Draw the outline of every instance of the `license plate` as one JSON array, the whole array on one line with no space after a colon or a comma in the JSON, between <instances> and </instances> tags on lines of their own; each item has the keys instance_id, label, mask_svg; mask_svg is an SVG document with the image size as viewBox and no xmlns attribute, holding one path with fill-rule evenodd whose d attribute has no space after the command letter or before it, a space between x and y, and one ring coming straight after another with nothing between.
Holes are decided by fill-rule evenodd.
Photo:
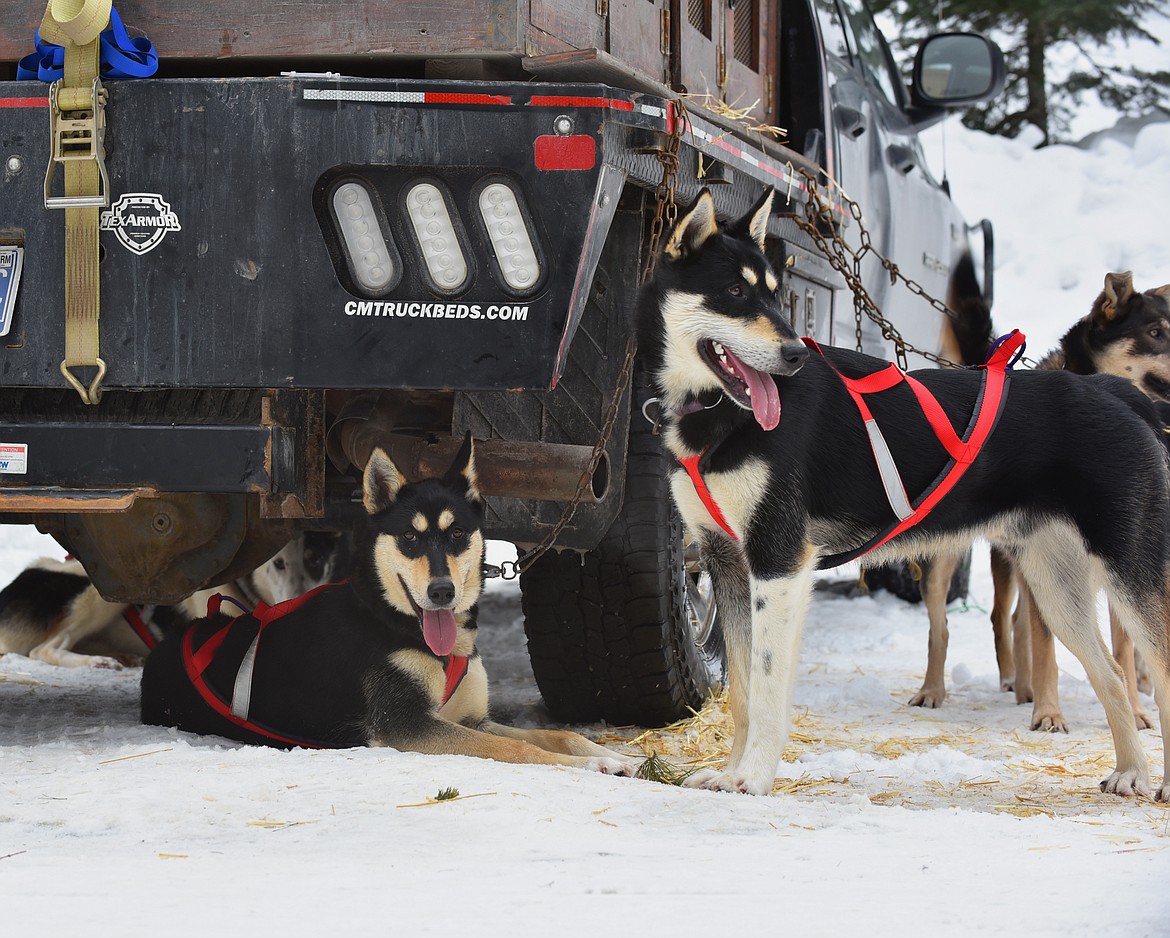
<instances>
[{"instance_id":1,"label":"license plate","mask_svg":"<svg viewBox=\"0 0 1170 938\"><path fill-rule=\"evenodd\" d=\"M11 326L19 284L24 251L23 247L0 247L0 337L8 334Z\"/></svg>"}]
</instances>

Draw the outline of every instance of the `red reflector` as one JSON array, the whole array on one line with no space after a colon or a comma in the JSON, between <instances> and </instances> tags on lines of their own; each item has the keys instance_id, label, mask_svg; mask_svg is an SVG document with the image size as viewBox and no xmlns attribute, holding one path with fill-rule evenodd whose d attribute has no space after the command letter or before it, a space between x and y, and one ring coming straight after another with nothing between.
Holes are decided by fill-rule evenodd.
<instances>
[{"instance_id":1,"label":"red reflector","mask_svg":"<svg viewBox=\"0 0 1170 938\"><path fill-rule=\"evenodd\" d=\"M541 170L590 170L596 165L596 144L593 136L583 135L564 136L547 135L536 138L534 152L536 167Z\"/></svg>"}]
</instances>

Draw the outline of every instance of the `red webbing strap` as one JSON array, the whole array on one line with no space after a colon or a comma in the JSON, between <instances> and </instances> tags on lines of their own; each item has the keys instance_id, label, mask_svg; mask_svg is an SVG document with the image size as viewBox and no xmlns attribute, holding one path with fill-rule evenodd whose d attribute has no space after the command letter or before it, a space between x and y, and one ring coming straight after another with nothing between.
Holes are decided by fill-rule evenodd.
<instances>
[{"instance_id":1,"label":"red webbing strap","mask_svg":"<svg viewBox=\"0 0 1170 938\"><path fill-rule=\"evenodd\" d=\"M974 461L990 433L997 419L1006 383L1006 374L1002 367L996 368L989 367L985 370L983 401L974 427L965 445L965 452L962 457L955 457L953 465L942 480L920 503L911 517L903 521L868 549L874 549L922 520L955 485Z\"/></svg>"},{"instance_id":2,"label":"red webbing strap","mask_svg":"<svg viewBox=\"0 0 1170 938\"><path fill-rule=\"evenodd\" d=\"M221 700L207 684L202 674L210 664L216 651L223 642L232 626L245 617L239 617L228 622L195 652L193 648L194 627L189 628L183 636L182 655L187 674L193 685L204 701L215 712L228 721L255 734L278 742L297 747L317 749L328 748L321 745L283 736L247 720L239 718L232 712L230 703Z\"/></svg>"},{"instance_id":3,"label":"red webbing strap","mask_svg":"<svg viewBox=\"0 0 1170 938\"><path fill-rule=\"evenodd\" d=\"M738 536L731 528L702 478L699 468L699 462L706 453L705 449L703 453L679 460L680 464L688 474L695 488L697 494L713 519L733 540L739 540Z\"/></svg>"},{"instance_id":4,"label":"red webbing strap","mask_svg":"<svg viewBox=\"0 0 1170 938\"><path fill-rule=\"evenodd\" d=\"M257 602L251 614L264 626L274 620L282 617L291 613L322 592L335 588L349 582L348 579L334 583L323 584L306 593L275 605L271 606L261 601Z\"/></svg>"},{"instance_id":5,"label":"red webbing strap","mask_svg":"<svg viewBox=\"0 0 1170 938\"><path fill-rule=\"evenodd\" d=\"M977 457L997 421L1006 390L1007 370L1026 341L1018 329L1001 339L981 368L984 372L983 385L976 403L978 409L965 440L959 437L942 407L926 387L912 377L891 366L866 378L850 379L843 375L831 364L815 341L806 337L801 341L820 354L841 379L858 406L864 421L873 420L860 395L892 387L904 378L917 399L938 440L951 457L951 461L934 485L921 497L912 514L857 549L822 558L820 569L839 565L865 555L923 520L957 483ZM897 380L892 380L891 369L896 372Z\"/></svg>"},{"instance_id":6,"label":"red webbing strap","mask_svg":"<svg viewBox=\"0 0 1170 938\"><path fill-rule=\"evenodd\" d=\"M934 431L939 442L954 460L973 460L978 450L971 454L969 444L964 444L955 430L945 412L937 400L922 383L907 373L905 380L915 395L924 414Z\"/></svg>"},{"instance_id":7,"label":"red webbing strap","mask_svg":"<svg viewBox=\"0 0 1170 938\"><path fill-rule=\"evenodd\" d=\"M159 644L141 615L139 607L131 605L123 609L123 617L133 630L143 642L148 649L152 650Z\"/></svg>"},{"instance_id":8,"label":"red webbing strap","mask_svg":"<svg viewBox=\"0 0 1170 938\"><path fill-rule=\"evenodd\" d=\"M455 692L468 672L468 665L469 659L465 656L459 656L453 654L446 656L444 667L446 674L446 679L444 692L440 706L448 701Z\"/></svg>"}]
</instances>

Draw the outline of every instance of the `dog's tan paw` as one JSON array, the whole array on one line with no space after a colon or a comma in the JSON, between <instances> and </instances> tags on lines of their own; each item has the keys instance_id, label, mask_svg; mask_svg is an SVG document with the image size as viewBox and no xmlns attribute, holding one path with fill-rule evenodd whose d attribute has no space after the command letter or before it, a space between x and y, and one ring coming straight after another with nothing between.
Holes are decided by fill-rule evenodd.
<instances>
[{"instance_id":1,"label":"dog's tan paw","mask_svg":"<svg viewBox=\"0 0 1170 938\"><path fill-rule=\"evenodd\" d=\"M1152 717L1143 709L1139 708L1134 710L1135 727L1139 730L1154 728L1154 723Z\"/></svg>"},{"instance_id":2,"label":"dog's tan paw","mask_svg":"<svg viewBox=\"0 0 1170 938\"><path fill-rule=\"evenodd\" d=\"M1033 703L1034 697L1031 686L1025 683L1019 682L1014 682L1013 689L1017 705Z\"/></svg>"},{"instance_id":3,"label":"dog's tan paw","mask_svg":"<svg viewBox=\"0 0 1170 938\"><path fill-rule=\"evenodd\" d=\"M923 687L915 696L910 699L909 706L919 706L929 708L938 708L945 701L946 693L944 688L931 688Z\"/></svg>"},{"instance_id":4,"label":"dog's tan paw","mask_svg":"<svg viewBox=\"0 0 1170 938\"><path fill-rule=\"evenodd\" d=\"M611 775L625 777L634 777L638 770L638 763L613 755L588 758L583 767L589 770Z\"/></svg>"},{"instance_id":5,"label":"dog's tan paw","mask_svg":"<svg viewBox=\"0 0 1170 938\"><path fill-rule=\"evenodd\" d=\"M1053 713L1034 714L1031 729L1035 731L1054 733L1058 732L1069 733L1069 727L1061 711L1057 711Z\"/></svg>"},{"instance_id":6,"label":"dog's tan paw","mask_svg":"<svg viewBox=\"0 0 1170 938\"><path fill-rule=\"evenodd\" d=\"M1155 793L1155 800L1162 802L1170 802L1170 777L1169 779L1164 780L1162 785Z\"/></svg>"},{"instance_id":7,"label":"dog's tan paw","mask_svg":"<svg viewBox=\"0 0 1170 938\"><path fill-rule=\"evenodd\" d=\"M1100 788L1102 792L1126 796L1136 796L1151 797L1151 783L1144 769L1116 770L1100 783ZM1159 792L1159 798L1167 793L1165 782Z\"/></svg>"}]
</instances>

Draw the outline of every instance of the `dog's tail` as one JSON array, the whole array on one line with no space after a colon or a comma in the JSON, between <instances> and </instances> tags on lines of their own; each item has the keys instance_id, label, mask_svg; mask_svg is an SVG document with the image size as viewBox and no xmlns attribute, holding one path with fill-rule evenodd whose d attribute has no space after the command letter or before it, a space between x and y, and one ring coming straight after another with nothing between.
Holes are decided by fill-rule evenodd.
<instances>
[{"instance_id":1,"label":"dog's tail","mask_svg":"<svg viewBox=\"0 0 1170 938\"><path fill-rule=\"evenodd\" d=\"M990 308L978 283L974 262L969 252L964 252L952 272L948 294L948 306L951 311L948 322L954 349L958 350L958 359L962 364L975 365L984 363L995 335Z\"/></svg>"}]
</instances>

